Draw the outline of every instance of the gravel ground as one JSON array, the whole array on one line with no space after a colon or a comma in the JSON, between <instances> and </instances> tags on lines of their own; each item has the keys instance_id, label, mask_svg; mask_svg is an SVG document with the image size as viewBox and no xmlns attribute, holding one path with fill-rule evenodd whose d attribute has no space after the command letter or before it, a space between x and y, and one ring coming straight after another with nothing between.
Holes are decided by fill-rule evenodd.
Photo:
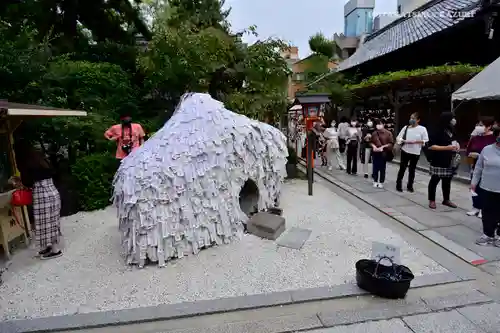
<instances>
[{"instance_id":1,"label":"gravel ground","mask_svg":"<svg viewBox=\"0 0 500 333\"><path fill-rule=\"evenodd\" d=\"M120 309L214 298L341 284L354 281L354 264L359 258L369 257L371 250L371 242L376 240L401 246L401 259L418 275L438 273L446 270L417 250L411 247L389 229L382 228L378 222L320 184L316 183L314 197L307 196L307 182L298 180L284 184L282 204L288 227L295 226L312 230L312 235L301 250L278 248L274 242L247 235L239 242L202 251L199 255L187 257L169 264L163 269L151 266L142 270L126 267L119 253L119 237L114 209L109 208L101 211L77 214L63 219L62 223L66 246L64 257L42 262L33 258L34 250L19 250L4 277L4 283L0 288L0 318L5 320Z\"/></svg>"}]
</instances>

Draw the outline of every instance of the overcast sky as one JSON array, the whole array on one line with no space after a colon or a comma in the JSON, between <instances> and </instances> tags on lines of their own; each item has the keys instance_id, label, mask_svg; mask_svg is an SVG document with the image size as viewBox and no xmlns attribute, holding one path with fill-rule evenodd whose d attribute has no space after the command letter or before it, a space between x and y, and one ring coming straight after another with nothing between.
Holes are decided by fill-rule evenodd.
<instances>
[{"instance_id":1,"label":"overcast sky","mask_svg":"<svg viewBox=\"0 0 500 333\"><path fill-rule=\"evenodd\" d=\"M309 36L321 31L326 37L332 37L335 32L342 33L344 28L343 7L347 1L343 0L240 0L226 0L226 6L233 8L229 17L234 32L253 25L257 25L257 31L262 39L271 36L279 37L298 47L301 58L307 56L310 52L308 45ZM396 11L396 0L376 0L375 16L379 13L392 13ZM253 42L254 38L246 37L247 42Z\"/></svg>"}]
</instances>

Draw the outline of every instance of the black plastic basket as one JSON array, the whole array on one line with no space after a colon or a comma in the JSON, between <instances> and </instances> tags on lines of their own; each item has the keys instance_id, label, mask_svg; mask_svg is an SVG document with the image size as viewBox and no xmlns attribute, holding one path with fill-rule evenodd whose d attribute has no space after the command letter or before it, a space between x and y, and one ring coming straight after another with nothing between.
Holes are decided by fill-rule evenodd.
<instances>
[{"instance_id":1,"label":"black plastic basket","mask_svg":"<svg viewBox=\"0 0 500 333\"><path fill-rule=\"evenodd\" d=\"M394 264L390 258L384 257L377 261L366 259L359 260L356 264L356 279L358 287L380 297L394 299L404 298L409 290L411 282L414 278L414 275L408 267L401 265ZM387 258L393 264L390 266L381 265L380 261Z\"/></svg>"}]
</instances>

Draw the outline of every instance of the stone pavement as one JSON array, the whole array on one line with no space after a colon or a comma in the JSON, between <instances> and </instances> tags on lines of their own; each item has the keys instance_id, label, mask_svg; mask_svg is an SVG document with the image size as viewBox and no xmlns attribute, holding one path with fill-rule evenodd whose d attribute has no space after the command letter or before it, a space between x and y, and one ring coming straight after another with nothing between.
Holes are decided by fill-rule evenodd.
<instances>
[{"instance_id":1,"label":"stone pavement","mask_svg":"<svg viewBox=\"0 0 500 333\"><path fill-rule=\"evenodd\" d=\"M437 210L428 209L427 186L430 176L426 173L417 170L415 185L415 193L406 192L401 193L396 191L395 182L398 169L398 164L388 164L386 181L384 189L373 188L371 179L366 179L361 175L353 176L339 170L328 171L324 166L315 168L316 173L396 220L429 239L471 264L479 267L490 274L495 275L500 271L500 248L477 246L474 241L482 234L482 223L479 218L467 216L465 212L471 208L471 198L468 185L458 182L453 182L451 198L459 207L454 209L440 205L442 200L440 186L438 186L437 197ZM402 187L406 188L406 176Z\"/></svg>"}]
</instances>

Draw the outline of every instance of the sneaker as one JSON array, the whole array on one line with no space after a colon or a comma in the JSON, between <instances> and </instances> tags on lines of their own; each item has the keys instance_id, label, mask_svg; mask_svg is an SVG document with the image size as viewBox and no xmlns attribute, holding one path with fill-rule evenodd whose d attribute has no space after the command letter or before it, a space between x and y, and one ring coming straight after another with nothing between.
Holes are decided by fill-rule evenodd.
<instances>
[{"instance_id":1,"label":"sneaker","mask_svg":"<svg viewBox=\"0 0 500 333\"><path fill-rule=\"evenodd\" d=\"M379 187L378 182L373 182L373 186L374 188L378 188Z\"/></svg>"},{"instance_id":2,"label":"sneaker","mask_svg":"<svg viewBox=\"0 0 500 333\"><path fill-rule=\"evenodd\" d=\"M368 174L364 174L364 178L367 179L368 178Z\"/></svg>"},{"instance_id":3,"label":"sneaker","mask_svg":"<svg viewBox=\"0 0 500 333\"><path fill-rule=\"evenodd\" d=\"M51 252L51 248L50 246L45 249L38 252L38 256L42 256L46 255Z\"/></svg>"},{"instance_id":4,"label":"sneaker","mask_svg":"<svg viewBox=\"0 0 500 333\"><path fill-rule=\"evenodd\" d=\"M42 260L46 260L56 258L62 256L62 251L57 251L59 252L51 252L47 254L41 256L40 259Z\"/></svg>"},{"instance_id":5,"label":"sneaker","mask_svg":"<svg viewBox=\"0 0 500 333\"><path fill-rule=\"evenodd\" d=\"M384 188L384 184L382 183L378 183L378 188L383 189Z\"/></svg>"},{"instance_id":6,"label":"sneaker","mask_svg":"<svg viewBox=\"0 0 500 333\"><path fill-rule=\"evenodd\" d=\"M415 192L413 187L411 186L409 186L408 185L407 190L409 193L414 193Z\"/></svg>"},{"instance_id":7,"label":"sneaker","mask_svg":"<svg viewBox=\"0 0 500 333\"><path fill-rule=\"evenodd\" d=\"M471 216L477 216L480 212L480 210L475 208L471 209L473 210L467 212L466 215Z\"/></svg>"},{"instance_id":8,"label":"sneaker","mask_svg":"<svg viewBox=\"0 0 500 333\"><path fill-rule=\"evenodd\" d=\"M328 171L332 171L333 169L330 165L328 168Z\"/></svg>"},{"instance_id":9,"label":"sneaker","mask_svg":"<svg viewBox=\"0 0 500 333\"><path fill-rule=\"evenodd\" d=\"M500 247L500 240L497 236L494 241L493 244L495 247Z\"/></svg>"},{"instance_id":10,"label":"sneaker","mask_svg":"<svg viewBox=\"0 0 500 333\"><path fill-rule=\"evenodd\" d=\"M486 246L495 245L496 243L495 238L484 235L483 235L478 239L476 240L476 244L482 246Z\"/></svg>"}]
</instances>

